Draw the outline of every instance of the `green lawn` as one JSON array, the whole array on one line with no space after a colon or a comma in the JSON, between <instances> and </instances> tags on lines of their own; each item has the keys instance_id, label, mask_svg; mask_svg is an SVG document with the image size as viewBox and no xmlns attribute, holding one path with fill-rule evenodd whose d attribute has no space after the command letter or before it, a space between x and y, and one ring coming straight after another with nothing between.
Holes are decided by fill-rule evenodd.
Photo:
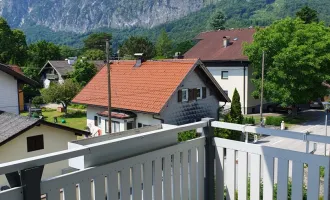
<instances>
[{"instance_id":1,"label":"green lawn","mask_svg":"<svg viewBox=\"0 0 330 200\"><path fill-rule=\"evenodd\" d=\"M292 126L301 124L311 119L307 116L303 116L299 115L294 117L282 114L277 114L273 115L269 114L267 114L263 117L272 116L278 117L282 118L285 123L285 126L288 128L292 127ZM244 117L249 117L253 116L254 119L256 124L260 124L260 115L247 115Z\"/></svg>"},{"instance_id":2,"label":"green lawn","mask_svg":"<svg viewBox=\"0 0 330 200\"><path fill-rule=\"evenodd\" d=\"M59 124L82 130L85 130L86 126L86 120L87 120L86 116L86 112L69 110L67 115L66 117L64 113L61 113L55 110L48 109L44 111L43 110L42 115L43 115L45 120L49 122L54 122L54 117L57 117L58 123ZM26 116L29 115L27 114L29 113L25 112L20 115ZM65 119L66 123L62 123L62 120Z\"/></svg>"}]
</instances>

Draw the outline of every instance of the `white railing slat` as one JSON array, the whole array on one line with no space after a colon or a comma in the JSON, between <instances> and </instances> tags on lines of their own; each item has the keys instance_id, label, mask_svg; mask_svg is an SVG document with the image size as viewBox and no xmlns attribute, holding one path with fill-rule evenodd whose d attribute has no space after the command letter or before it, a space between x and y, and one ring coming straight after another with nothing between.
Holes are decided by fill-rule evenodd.
<instances>
[{"instance_id":1,"label":"white railing slat","mask_svg":"<svg viewBox=\"0 0 330 200\"><path fill-rule=\"evenodd\" d=\"M250 199L253 200L260 200L260 163L260 155L256 154L251 154L251 167L250 188Z\"/></svg>"},{"instance_id":2,"label":"white railing slat","mask_svg":"<svg viewBox=\"0 0 330 200\"><path fill-rule=\"evenodd\" d=\"M111 172L107 174L107 200L118 200L118 195L119 191L118 190L118 172L116 171L109 171Z\"/></svg>"},{"instance_id":3,"label":"white railing slat","mask_svg":"<svg viewBox=\"0 0 330 200\"><path fill-rule=\"evenodd\" d=\"M247 191L248 187L247 188L248 176L248 153L244 152L238 152L238 200L246 200L248 199L247 195Z\"/></svg>"},{"instance_id":4,"label":"white railing slat","mask_svg":"<svg viewBox=\"0 0 330 200\"><path fill-rule=\"evenodd\" d=\"M205 162L204 157L205 159L205 150L204 145L198 147L198 200L203 200L204 198L204 176Z\"/></svg>"},{"instance_id":5,"label":"white railing slat","mask_svg":"<svg viewBox=\"0 0 330 200\"><path fill-rule=\"evenodd\" d=\"M94 186L95 196L95 200L101 200L105 199L105 177L102 173L101 175L94 178Z\"/></svg>"},{"instance_id":6,"label":"white railing slat","mask_svg":"<svg viewBox=\"0 0 330 200\"><path fill-rule=\"evenodd\" d=\"M79 182L79 198L80 196L79 200L91 200L92 193L91 192L91 180L89 179L85 179ZM58 192L59 191L55 192L58 193ZM58 199L57 197L56 199Z\"/></svg>"},{"instance_id":7,"label":"white railing slat","mask_svg":"<svg viewBox=\"0 0 330 200\"><path fill-rule=\"evenodd\" d=\"M324 181L324 195L322 196L327 197L328 197L329 187L329 182L328 177L329 179L329 166L327 166L323 169L325 170Z\"/></svg>"},{"instance_id":8,"label":"white railing slat","mask_svg":"<svg viewBox=\"0 0 330 200\"><path fill-rule=\"evenodd\" d=\"M188 199L189 196L188 189L189 184L188 179L188 150L184 150L182 153L182 181L181 185L182 191L182 199Z\"/></svg>"},{"instance_id":9,"label":"white railing slat","mask_svg":"<svg viewBox=\"0 0 330 200\"><path fill-rule=\"evenodd\" d=\"M168 199L172 199L172 168L171 155L166 155L164 159L164 174L163 178L164 186L163 198L164 200Z\"/></svg>"},{"instance_id":10,"label":"white railing slat","mask_svg":"<svg viewBox=\"0 0 330 200\"><path fill-rule=\"evenodd\" d=\"M73 183L66 185L64 188L64 200L75 200L76 198L76 184L71 184Z\"/></svg>"},{"instance_id":11,"label":"white railing slat","mask_svg":"<svg viewBox=\"0 0 330 200\"><path fill-rule=\"evenodd\" d=\"M236 159L235 150L230 149L226 149L227 153L226 154L226 161L225 172L227 192L226 195L226 200L235 200L235 189L236 191L235 183L236 179L235 175L236 167Z\"/></svg>"},{"instance_id":12,"label":"white railing slat","mask_svg":"<svg viewBox=\"0 0 330 200\"><path fill-rule=\"evenodd\" d=\"M288 160L283 159L279 158L278 159L278 168L277 191L277 199L286 199L288 196L288 170L289 164Z\"/></svg>"},{"instance_id":13,"label":"white railing slat","mask_svg":"<svg viewBox=\"0 0 330 200\"><path fill-rule=\"evenodd\" d=\"M141 176L141 164L137 164L132 167L133 178L133 200L141 200L142 198L142 193Z\"/></svg>"},{"instance_id":14,"label":"white railing slat","mask_svg":"<svg viewBox=\"0 0 330 200\"><path fill-rule=\"evenodd\" d=\"M223 200L224 198L224 149L220 147L217 147L216 150L216 187L216 199L219 200Z\"/></svg>"},{"instance_id":15,"label":"white railing slat","mask_svg":"<svg viewBox=\"0 0 330 200\"><path fill-rule=\"evenodd\" d=\"M143 196L144 200L152 200L152 179L153 181L152 172L153 168L152 167L152 161L149 161L145 162L143 166L144 166L143 175Z\"/></svg>"},{"instance_id":16,"label":"white railing slat","mask_svg":"<svg viewBox=\"0 0 330 200\"><path fill-rule=\"evenodd\" d=\"M154 162L154 181L155 179L154 186L154 199L161 199L162 195L162 158L157 158Z\"/></svg>"},{"instance_id":17,"label":"white railing slat","mask_svg":"<svg viewBox=\"0 0 330 200\"><path fill-rule=\"evenodd\" d=\"M264 157L263 158L263 199L266 200L273 200L273 196L274 178L274 159L275 158L266 156ZM253 163L251 163L251 167L253 167Z\"/></svg>"},{"instance_id":18,"label":"white railing slat","mask_svg":"<svg viewBox=\"0 0 330 200\"><path fill-rule=\"evenodd\" d=\"M293 161L292 164L292 195L291 193L292 199L303 199L303 188L304 170L304 164L300 162L296 161Z\"/></svg>"},{"instance_id":19,"label":"white railing slat","mask_svg":"<svg viewBox=\"0 0 330 200\"><path fill-rule=\"evenodd\" d=\"M319 194L320 180L319 166L313 163L308 163L308 175L307 196L307 200L316 200L319 198Z\"/></svg>"},{"instance_id":20,"label":"white railing slat","mask_svg":"<svg viewBox=\"0 0 330 200\"><path fill-rule=\"evenodd\" d=\"M174 164L173 171L173 184L174 200L180 200L181 198L181 170L180 156L180 152L176 152L174 155L174 161L173 159Z\"/></svg>"},{"instance_id":21,"label":"white railing slat","mask_svg":"<svg viewBox=\"0 0 330 200\"><path fill-rule=\"evenodd\" d=\"M130 193L131 184L130 177L131 177L130 172L130 168L129 166L125 166L125 167L120 173L120 189L121 199L123 200L125 199L130 200L131 191Z\"/></svg>"},{"instance_id":22,"label":"white railing slat","mask_svg":"<svg viewBox=\"0 0 330 200\"><path fill-rule=\"evenodd\" d=\"M17 188L12 188L4 191L0 191L0 199L3 200L23 200L23 188L21 187L15 187ZM57 200L59 200L58 198Z\"/></svg>"},{"instance_id":23,"label":"white railing slat","mask_svg":"<svg viewBox=\"0 0 330 200\"><path fill-rule=\"evenodd\" d=\"M190 175L190 200L197 200L197 172L196 168L197 160L197 154L196 147L195 147L191 149L190 154Z\"/></svg>"}]
</instances>

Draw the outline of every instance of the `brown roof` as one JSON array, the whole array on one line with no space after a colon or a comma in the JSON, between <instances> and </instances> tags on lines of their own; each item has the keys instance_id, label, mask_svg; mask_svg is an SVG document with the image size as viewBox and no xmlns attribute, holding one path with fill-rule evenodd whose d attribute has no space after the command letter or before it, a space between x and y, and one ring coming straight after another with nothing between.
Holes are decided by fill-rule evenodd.
<instances>
[{"instance_id":1,"label":"brown roof","mask_svg":"<svg viewBox=\"0 0 330 200\"><path fill-rule=\"evenodd\" d=\"M196 38L199 42L187 52L185 53L184 58L199 58L203 61L248 61L248 57L243 54L243 45L242 47L243 42L253 42L253 34L255 33L255 29L237 29L233 30L226 30L206 32L200 33ZM223 47L223 37L230 37L230 44L227 48Z\"/></svg>"},{"instance_id":2,"label":"brown roof","mask_svg":"<svg viewBox=\"0 0 330 200\"><path fill-rule=\"evenodd\" d=\"M202 63L197 59L179 59L175 60L146 61L139 67L134 67L136 61L116 61L111 64L111 93L112 107L122 109L152 113L160 113L166 103L189 72ZM105 66L82 90L71 102L106 107L108 106L107 81L107 69ZM228 100L228 98L224 93L221 88L217 85L218 90L220 91L222 99ZM212 79L211 82L215 83Z\"/></svg>"},{"instance_id":3,"label":"brown roof","mask_svg":"<svg viewBox=\"0 0 330 200\"><path fill-rule=\"evenodd\" d=\"M19 66L15 65L9 65L11 69L23 75L24 75L24 74Z\"/></svg>"}]
</instances>

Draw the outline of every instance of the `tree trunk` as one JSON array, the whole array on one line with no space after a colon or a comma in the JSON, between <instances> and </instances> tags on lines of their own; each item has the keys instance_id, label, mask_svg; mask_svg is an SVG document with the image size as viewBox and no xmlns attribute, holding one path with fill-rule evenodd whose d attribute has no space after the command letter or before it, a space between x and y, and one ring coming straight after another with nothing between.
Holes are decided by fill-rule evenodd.
<instances>
[{"instance_id":1,"label":"tree trunk","mask_svg":"<svg viewBox=\"0 0 330 200\"><path fill-rule=\"evenodd\" d=\"M66 116L67 114L67 104L66 103L62 101L61 103L63 107L65 114Z\"/></svg>"},{"instance_id":2,"label":"tree trunk","mask_svg":"<svg viewBox=\"0 0 330 200\"><path fill-rule=\"evenodd\" d=\"M295 117L298 115L298 109L296 105L293 105L292 110L292 116Z\"/></svg>"}]
</instances>

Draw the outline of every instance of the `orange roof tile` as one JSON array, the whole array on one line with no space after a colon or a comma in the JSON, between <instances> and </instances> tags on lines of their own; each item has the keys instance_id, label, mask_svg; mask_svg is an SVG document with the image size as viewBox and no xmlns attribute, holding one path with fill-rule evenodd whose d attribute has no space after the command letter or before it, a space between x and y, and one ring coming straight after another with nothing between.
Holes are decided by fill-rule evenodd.
<instances>
[{"instance_id":1,"label":"orange roof tile","mask_svg":"<svg viewBox=\"0 0 330 200\"><path fill-rule=\"evenodd\" d=\"M111 99L112 107L116 108L139 111L154 113L159 113L173 93L189 72L195 65L198 61L198 59L180 59L176 60L146 61L139 67L134 67L135 61L115 61L111 65ZM108 103L107 84L107 69L105 66L82 90L72 101L72 102L76 103L101 106L107 107Z\"/></svg>"}]
</instances>

